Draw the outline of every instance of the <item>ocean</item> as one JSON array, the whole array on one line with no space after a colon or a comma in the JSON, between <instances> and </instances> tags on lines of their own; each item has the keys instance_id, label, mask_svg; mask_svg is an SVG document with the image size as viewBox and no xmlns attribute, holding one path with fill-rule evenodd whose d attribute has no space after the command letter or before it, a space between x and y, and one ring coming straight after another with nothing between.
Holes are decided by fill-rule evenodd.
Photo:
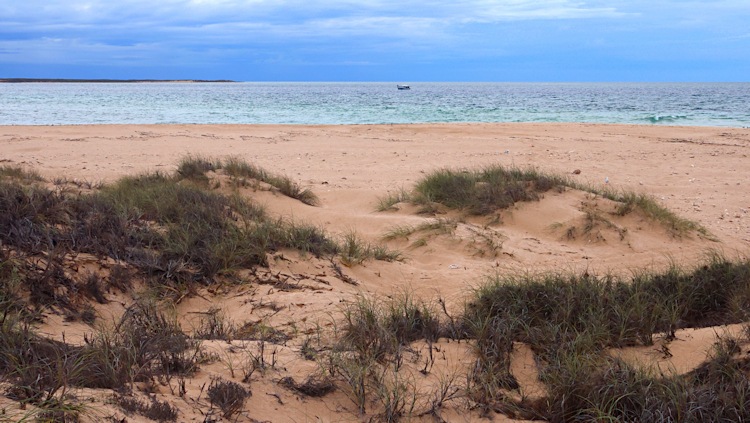
<instances>
[{"instance_id":1,"label":"ocean","mask_svg":"<svg viewBox=\"0 0 750 423\"><path fill-rule=\"evenodd\" d=\"M164 124L177 123L200 124L378 124L464 122L571 122L750 127L750 83L410 83L411 90L397 90L396 83L2 83L0 87L0 125L120 124Z\"/></svg>"}]
</instances>

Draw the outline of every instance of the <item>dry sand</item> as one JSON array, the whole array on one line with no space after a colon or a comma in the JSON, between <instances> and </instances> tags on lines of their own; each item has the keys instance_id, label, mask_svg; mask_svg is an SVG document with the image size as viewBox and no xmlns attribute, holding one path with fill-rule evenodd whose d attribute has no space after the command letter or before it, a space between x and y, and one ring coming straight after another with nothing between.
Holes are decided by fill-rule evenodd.
<instances>
[{"instance_id":1,"label":"dry sand","mask_svg":"<svg viewBox=\"0 0 750 423\"><path fill-rule=\"evenodd\" d=\"M660 268L672 262L690 265L702 259L709 250L720 250L730 257L747 254L750 245L750 129L574 124L434 124L424 125L289 126L273 125L162 125L0 126L0 163L29 166L48 178L62 177L91 181L111 181L121 176L156 170L172 172L181 158L188 154L216 157L235 156L298 181L312 189L322 200L317 208L268 192L249 192L273 214L320 225L333 234L355 233L374 243L395 226L416 225L431 218L414 214L410 206L402 205L398 211L376 212L377 199L402 188L410 189L424 174L439 168L474 169L487 165L534 166L540 170L568 174L578 182L651 194L671 210L706 227L712 238L695 236L677 239L652 223L632 218L615 221L620 231L605 228L569 239L563 230L580 222L586 207L605 207L606 201L575 192L549 193L540 202L521 204L503 215L502 224L489 226L481 218L460 223L453 236L434 236L421 247L413 246L414 239L389 241L389 247L403 251L406 262L371 262L345 269L346 274L360 283L356 287L333 277L329 264L293 255L274 262L273 268L308 288L286 292L260 286L245 291L208 294L182 301L176 308L188 326L196 314L218 306L234 321L261 320L297 337L278 351L279 369L258 376L240 421L359 421L352 402L340 391L322 400L301 399L273 382L289 374L300 380L316 366L299 358L299 343L315 326L331 326L341 302L362 291L384 296L407 290L427 299L444 298L455 311L484 276L498 272L539 272L550 271L629 272L644 268ZM678 334L681 343L671 359L656 359L653 348L624 352L628 356L644 356L685 372L698 365L714 339L712 328ZM188 382L188 393L181 410L185 419L201 421L205 397L200 400L200 384L219 374L228 379L233 360L239 360L224 343L207 343L226 359L202 369L198 377ZM533 362L521 347L515 369L530 391L535 390ZM456 356L446 368L452 369L472 363L465 344L444 344L444 354ZM83 333L87 328L68 323L48 324L42 329L52 335ZM469 421L477 416L456 411L443 417L450 421ZM114 305L111 310L99 310L103 315L120 313ZM169 396L169 387L160 388L161 395ZM419 383L436 383L434 378Z\"/></svg>"}]
</instances>

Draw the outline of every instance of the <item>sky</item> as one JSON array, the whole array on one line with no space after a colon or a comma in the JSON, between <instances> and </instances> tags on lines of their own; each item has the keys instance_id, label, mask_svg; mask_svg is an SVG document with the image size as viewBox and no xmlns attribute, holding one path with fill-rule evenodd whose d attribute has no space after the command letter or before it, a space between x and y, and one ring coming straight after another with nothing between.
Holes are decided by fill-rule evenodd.
<instances>
[{"instance_id":1,"label":"sky","mask_svg":"<svg viewBox=\"0 0 750 423\"><path fill-rule=\"evenodd\" d=\"M507 81L511 82L646 81L750 81L750 0L534 0L357 0L0 0L0 77L152 79L228 79L242 81Z\"/></svg>"}]
</instances>

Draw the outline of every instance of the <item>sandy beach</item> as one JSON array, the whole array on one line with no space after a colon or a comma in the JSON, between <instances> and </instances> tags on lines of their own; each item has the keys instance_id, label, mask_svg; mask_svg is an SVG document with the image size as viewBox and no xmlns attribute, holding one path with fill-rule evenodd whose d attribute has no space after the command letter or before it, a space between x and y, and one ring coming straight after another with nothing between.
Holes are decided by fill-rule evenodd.
<instances>
[{"instance_id":1,"label":"sandy beach","mask_svg":"<svg viewBox=\"0 0 750 423\"><path fill-rule=\"evenodd\" d=\"M340 391L322 399L306 399L284 390L276 382L287 375L299 379L314 369L316 364L299 358L299 345L308 329L327 324L341 302L361 292L386 297L406 290L428 300L445 299L449 310L457 310L484 277L500 272L579 272L628 274L643 269L661 269L672 263L689 266L705 258L710 251L721 251L728 257L748 256L750 243L750 129L735 128L523 123L519 124L447 124L323 126L290 125L144 125L0 126L0 165L18 165L35 170L50 181L60 177L87 182L113 182L119 177L153 171L174 172L180 159L188 155L217 158L236 157L294 179L320 197L319 206L310 206L266 190L247 193L272 215L319 226L337 237L353 232L367 241L400 251L406 260L394 262L369 261L344 270L358 285L330 280L328 285L314 284L310 275L325 274L324 264L298 255L274 262L270 270L298 277L310 286L309 290L283 292L265 289L244 293L233 290L184 298L175 309L188 327L196 313L218 306L235 322L255 317L295 335L286 345L278 347L279 369L257 378L239 421L359 421L349 399ZM472 170L495 165L528 167L569 176L576 182L649 194L672 211L703 226L709 235L677 238L648 222L634 218L619 219L620 236L610 230L570 239L557 229L579 219L585 206L604 201L576 191L546 193L540 201L520 204L503 214L501 224L491 226L496 243L491 252L481 241L489 229L481 219L471 217L458 225L452 237L436 237L419 248L406 239L381 240L394 227L419 224L433 217L416 214L413 206L404 204L392 211L376 212L379 199L400 189L410 190L424 175L438 169ZM684 372L699 365L714 340L711 329L684 332L668 363ZM229 377L226 359L204 367L188 384L183 415L185 421L205 418L200 402L201 385L217 374ZM65 322L52 315L41 330L55 337L80 338L88 329L84 324ZM472 360L465 344L445 343L446 369L470 365ZM532 358L520 347L516 376L533 391L535 385ZM473 421L478 415L457 410L445 412L443 421ZM217 341L207 341L206 346L229 358L228 347ZM279 303L281 311L271 314L257 303L262 301ZM117 316L123 306L99 306L99 313ZM167 386L156 390L160 398L174 397ZM626 353L651 357L652 347Z\"/></svg>"},{"instance_id":2,"label":"sandy beach","mask_svg":"<svg viewBox=\"0 0 750 423\"><path fill-rule=\"evenodd\" d=\"M93 182L113 180L120 176L158 170L172 172L182 157L189 154L217 157L235 156L290 177L309 187L323 199L321 208L295 211L299 217L326 221L325 215L337 215L345 220L332 223L332 230L339 231L351 221L372 216L376 199L390 191L409 187L427 172L440 168L473 169L492 164L511 166L533 166L546 171L569 174L578 169L577 181L610 186L654 195L667 207L684 217L698 221L721 240L721 249L745 250L750 242L747 211L750 207L749 177L750 130L729 128L573 124L426 124L422 125L288 126L266 125L145 125L13 126L0 127L1 161L29 166L49 178L64 176ZM280 213L293 213L282 205L269 204ZM356 228L368 233L367 226Z\"/></svg>"}]
</instances>

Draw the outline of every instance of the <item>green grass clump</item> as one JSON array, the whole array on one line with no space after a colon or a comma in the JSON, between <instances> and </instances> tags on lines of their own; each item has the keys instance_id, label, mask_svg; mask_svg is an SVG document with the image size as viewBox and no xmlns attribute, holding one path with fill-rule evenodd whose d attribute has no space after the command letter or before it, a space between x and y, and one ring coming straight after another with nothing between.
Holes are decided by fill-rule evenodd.
<instances>
[{"instance_id":1,"label":"green grass clump","mask_svg":"<svg viewBox=\"0 0 750 423\"><path fill-rule=\"evenodd\" d=\"M741 322L750 317L750 261L733 263L715 254L705 265L689 273L674 267L662 273L641 273L628 280L612 276L599 277L587 274L570 276L552 275L521 277L495 277L487 284L481 287L467 309L467 319L481 321L497 318L517 323L515 339L538 346L545 336L534 337L537 331L553 327L557 333L579 334L585 333L593 337L599 347L618 347L630 345L650 345L654 333L673 333L677 329L689 327L703 327Z\"/></svg>"},{"instance_id":2,"label":"green grass clump","mask_svg":"<svg viewBox=\"0 0 750 423\"><path fill-rule=\"evenodd\" d=\"M360 264L369 259L385 261L397 261L402 260L401 252L391 250L384 246L380 245L373 245L363 240L355 232L351 232L344 235L338 249L341 256L342 263L347 266L352 266Z\"/></svg>"},{"instance_id":3,"label":"green grass clump","mask_svg":"<svg viewBox=\"0 0 750 423\"><path fill-rule=\"evenodd\" d=\"M437 313L431 305L416 299L408 293L403 293L388 301L384 301L374 298L359 297L344 308L344 322L342 342L342 347L356 351L359 357L380 361L390 355L396 353L399 347L420 339L435 341L446 333L446 329L437 317Z\"/></svg>"},{"instance_id":4,"label":"green grass clump","mask_svg":"<svg viewBox=\"0 0 750 423\"><path fill-rule=\"evenodd\" d=\"M409 377L400 373L406 351L414 352L410 346L416 340L426 340L430 348L421 373L428 374L435 361L432 344L449 331L439 319L432 305L416 299L408 291L387 300L371 297L358 296L353 302L346 304L343 310L344 317L342 335L330 354L326 354L326 369L330 375L344 382L344 392L355 404L361 416L366 412L371 394L379 401L381 412L376 416L383 421L398 421L412 415L418 394L416 388Z\"/></svg>"},{"instance_id":5,"label":"green grass clump","mask_svg":"<svg viewBox=\"0 0 750 423\"><path fill-rule=\"evenodd\" d=\"M473 215L485 215L501 209L512 207L516 202L539 200L540 194L556 187L570 185L566 178L544 174L534 169L505 168L500 166L493 166L477 171L457 171L449 169L438 170L428 175L415 186L416 195L414 199L416 203L423 204L433 202L441 204L449 208L464 210Z\"/></svg>"},{"instance_id":6,"label":"green grass clump","mask_svg":"<svg viewBox=\"0 0 750 423\"><path fill-rule=\"evenodd\" d=\"M429 174L416 184L413 194L392 194L380 200L377 209L383 211L390 209L396 202L409 200L421 206L424 213L436 213L438 204L451 209L461 210L473 215L487 215L511 207L518 202L539 200L545 192L554 189L563 189L567 187L595 194L619 203L613 214L623 216L638 210L646 217L659 223L674 235L678 236L695 231L707 237L707 230L695 222L682 218L661 205L652 197L646 194L608 189L602 189L575 182L566 177L542 172L536 169L507 168L497 165L473 171L460 171L449 169L440 169Z\"/></svg>"},{"instance_id":7,"label":"green grass clump","mask_svg":"<svg viewBox=\"0 0 750 423\"><path fill-rule=\"evenodd\" d=\"M599 194L606 198L620 203L614 213L620 216L624 216L637 209L647 217L661 224L671 232L676 235L680 235L694 231L696 231L704 235L708 235L707 230L697 223L681 217L658 203L653 197L642 193L637 193L625 191L617 191L609 190L599 191L591 189L588 190Z\"/></svg>"},{"instance_id":8,"label":"green grass clump","mask_svg":"<svg viewBox=\"0 0 750 423\"><path fill-rule=\"evenodd\" d=\"M167 317L151 303L137 302L127 310L119 323L110 330L100 331L86 337L84 345L73 345L49 339L39 334L17 314L4 314L0 323L0 376L8 385L7 396L25 405L30 404L36 408L32 411L44 421L74 421L86 409L71 394L75 389L84 388L124 390L135 382L152 381L155 377L168 381L171 377L189 375L195 372L202 357L200 344L187 336L180 328L176 321ZM165 411L173 410L165 404L159 404L159 416Z\"/></svg>"},{"instance_id":9,"label":"green grass clump","mask_svg":"<svg viewBox=\"0 0 750 423\"><path fill-rule=\"evenodd\" d=\"M160 174L150 174L124 178L110 187L105 187L100 195L111 202L118 216L124 216L126 222L137 223L128 227L139 246L160 252L159 265L151 270L161 274L163 267L184 263L185 267L194 266L199 270L197 277L211 277L220 272L238 268L265 264L265 253L270 249L262 227L266 219L262 209L238 197L228 196L205 190L196 186L179 184L172 179ZM158 225L159 231L142 223L152 222Z\"/></svg>"},{"instance_id":10,"label":"green grass clump","mask_svg":"<svg viewBox=\"0 0 750 423\"><path fill-rule=\"evenodd\" d=\"M707 422L746 421L750 416L749 380L747 375L750 370L750 359L738 356L738 344L748 339L720 337L707 361L697 369L685 375L667 375L650 368L632 365L620 359L605 355L585 355L567 352L548 362L540 377L547 387L547 399L533 404L526 404L526 412L530 417L552 421L642 421L657 422L696 421Z\"/></svg>"},{"instance_id":11,"label":"green grass clump","mask_svg":"<svg viewBox=\"0 0 750 423\"><path fill-rule=\"evenodd\" d=\"M228 176L239 178L249 178L261 181L266 181L270 178L268 172L261 168L236 157L230 157L223 162L222 167Z\"/></svg>"},{"instance_id":12,"label":"green grass clump","mask_svg":"<svg viewBox=\"0 0 750 423\"><path fill-rule=\"evenodd\" d=\"M737 348L725 345L709 360L708 369L698 370L698 374L711 373L705 377L665 375L634 367L610 356L607 349L635 345L652 345L654 334L662 333L666 340L674 339L676 330L744 322L750 318L750 260L732 262L714 254L705 264L689 272L673 266L662 273L639 273L628 279L611 276L598 277L587 274L570 276L554 275L515 277L495 277L478 289L474 299L468 303L459 327L463 336L476 340L477 363L471 376L469 389L472 398L485 404L508 403L507 390L515 388L509 364L513 341L529 344L540 365L540 378L547 388L547 395L542 402L511 402L513 411L527 417L556 421L674 421L690 415L697 421L719 421L726 416L744 416L744 406L747 402L747 373L750 367L746 359L736 360ZM711 390L723 392L720 400L710 399Z\"/></svg>"},{"instance_id":13,"label":"green grass clump","mask_svg":"<svg viewBox=\"0 0 750 423\"><path fill-rule=\"evenodd\" d=\"M389 241L399 239L409 240L412 235L419 233L425 234L412 243L412 247L417 247L426 245L428 237L432 235L452 235L455 231L458 225L458 221L451 219L444 219L432 219L424 222L416 226L405 225L392 227L382 236L382 240Z\"/></svg>"},{"instance_id":14,"label":"green grass clump","mask_svg":"<svg viewBox=\"0 0 750 423\"><path fill-rule=\"evenodd\" d=\"M236 193L224 194L202 183L184 183L187 175L194 179L205 170L217 168L217 163L196 158L187 158L180 165L182 175L169 175L157 172L125 177L113 183L85 193L50 189L38 184L24 184L15 179L0 180L0 240L6 252L11 250L23 256L45 254L43 261L33 261L22 273L31 301L39 305L61 307L71 318L80 319L81 310L75 310L77 296L84 295L101 300L101 284L72 280L65 270L65 256L86 253L102 258L108 257L128 265L133 277L145 279L154 288L178 296L190 291L192 283L211 284L219 277L234 274L236 270L267 265L267 254L283 249L294 249L317 257L342 253L344 262L354 266L367 259L400 260L400 254L381 246L374 246L352 236L339 243L318 227L270 218L261 207ZM232 166L243 168L248 165L234 160Z\"/></svg>"},{"instance_id":15,"label":"green grass clump","mask_svg":"<svg viewBox=\"0 0 750 423\"><path fill-rule=\"evenodd\" d=\"M176 173L179 178L191 180L201 183L208 183L209 179L205 174L210 171L215 171L222 167L221 161L200 156L189 155L182 158L178 164Z\"/></svg>"},{"instance_id":16,"label":"green grass clump","mask_svg":"<svg viewBox=\"0 0 750 423\"><path fill-rule=\"evenodd\" d=\"M238 185L245 185L248 179L264 182L278 189L281 194L298 200L309 205L318 205L319 199L310 189L304 188L289 177L272 173L258 166L249 163L236 157L231 157L224 160L188 155L179 162L176 174L177 179L188 180L207 186L209 179L206 172L223 170L226 175L230 176L233 180L242 182Z\"/></svg>"},{"instance_id":17,"label":"green grass clump","mask_svg":"<svg viewBox=\"0 0 750 423\"><path fill-rule=\"evenodd\" d=\"M288 177L279 175L272 174L261 168L236 158L228 158L221 164L226 174L234 178L249 178L264 182L276 188L283 194L289 197L294 198L308 205L316 205L320 202L318 198L311 190L301 187L299 184Z\"/></svg>"},{"instance_id":18,"label":"green grass clump","mask_svg":"<svg viewBox=\"0 0 750 423\"><path fill-rule=\"evenodd\" d=\"M406 202L411 201L411 194L407 190L402 187L398 190L394 192L390 192L384 197L380 197L377 204L376 211L382 212L396 209L395 205L402 202Z\"/></svg>"},{"instance_id":19,"label":"green grass clump","mask_svg":"<svg viewBox=\"0 0 750 423\"><path fill-rule=\"evenodd\" d=\"M96 286L91 284L85 290L65 272L65 256L86 253L102 258L108 257L128 264L136 277L145 279L158 289L184 293L192 283L210 284L220 275L230 275L236 270L266 264L267 253L286 248L295 249L318 256L336 254L341 247L319 228L268 217L262 208L238 194L224 194L212 189L206 184L184 183L184 176L215 167L216 163L190 158L179 165L184 175L169 175L157 172L122 178L116 182L86 193L61 190L51 190L42 185L20 181L16 178L0 179L0 242L4 247L3 252L13 251L23 257L44 253L43 260L31 261L21 273L31 301L39 305L61 307L71 318L81 311L74 310L77 296Z\"/></svg>"},{"instance_id":20,"label":"green grass clump","mask_svg":"<svg viewBox=\"0 0 750 423\"><path fill-rule=\"evenodd\" d=\"M27 183L43 182L44 178L37 172L33 170L25 169L19 166L3 165L0 168L0 180L14 180Z\"/></svg>"}]
</instances>

